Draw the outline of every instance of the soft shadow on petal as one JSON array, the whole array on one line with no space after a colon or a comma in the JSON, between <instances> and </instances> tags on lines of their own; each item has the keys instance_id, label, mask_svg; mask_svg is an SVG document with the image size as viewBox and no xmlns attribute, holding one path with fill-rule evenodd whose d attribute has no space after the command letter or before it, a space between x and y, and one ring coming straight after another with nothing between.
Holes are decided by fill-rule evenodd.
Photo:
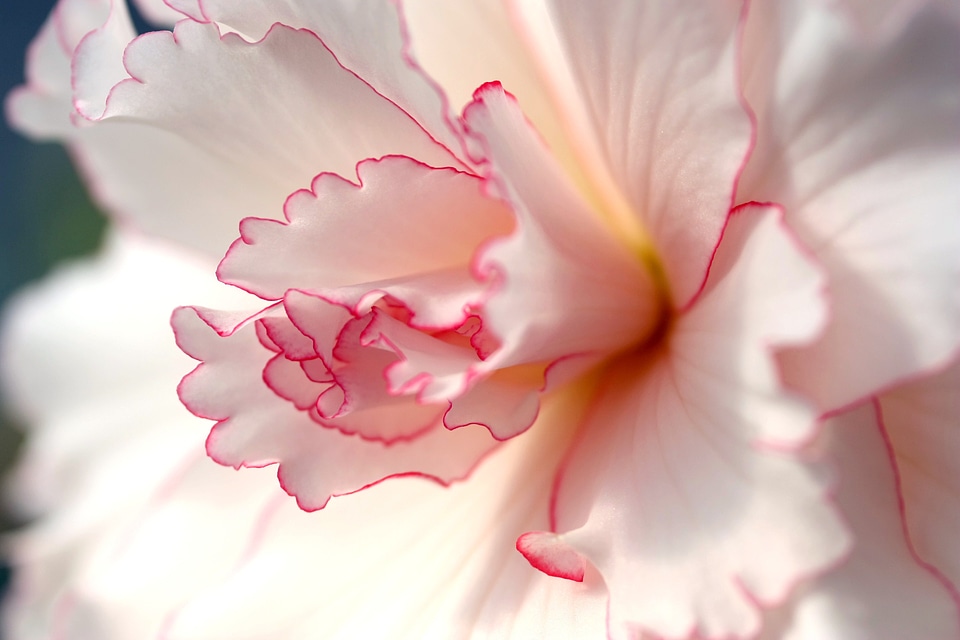
<instances>
[{"instance_id":1,"label":"soft shadow on petal","mask_svg":"<svg viewBox=\"0 0 960 640\"><path fill-rule=\"evenodd\" d=\"M716 255L705 291L690 311L678 318L660 349L626 357L607 374L602 391L560 478L553 529L597 567L610 589L610 634L623 639L643 630L664 637L749 638L761 629L760 605L780 603L800 579L831 566L845 554L850 543L830 499L830 477L825 468L797 451L814 434L815 412L780 386L772 350L811 339L822 324L825 314L821 275L800 251L773 211L758 207L733 213Z\"/></svg>"},{"instance_id":2,"label":"soft shadow on petal","mask_svg":"<svg viewBox=\"0 0 960 640\"><path fill-rule=\"evenodd\" d=\"M874 405L868 404L827 420L815 446L835 461L840 477L836 498L855 539L853 551L842 565L801 585L787 604L769 614L761 640L939 640L960 637L960 602L939 577L919 563L907 539L894 454L879 423L879 416ZM941 527L937 535L944 545L956 548L955 528ZM911 496L903 493L908 514L911 509Z\"/></svg>"},{"instance_id":3,"label":"soft shadow on petal","mask_svg":"<svg viewBox=\"0 0 960 640\"><path fill-rule=\"evenodd\" d=\"M960 346L960 198L960 59L960 25L928 6L891 39L864 39L851 32L849 24L821 2L759 3L749 22L744 50L746 94L759 119L758 144L738 194L741 199L773 199L785 207L788 221L830 274L832 320L815 344L782 355L786 380L815 398L823 410L833 410L947 363Z\"/></svg>"},{"instance_id":4,"label":"soft shadow on petal","mask_svg":"<svg viewBox=\"0 0 960 640\"><path fill-rule=\"evenodd\" d=\"M947 369L898 388L879 397L883 423L889 435L899 470L908 530L918 555L938 568L956 587L960 587L960 549L956 543L960 538L960 466L957 461L960 450L960 362L955 362Z\"/></svg>"}]
</instances>

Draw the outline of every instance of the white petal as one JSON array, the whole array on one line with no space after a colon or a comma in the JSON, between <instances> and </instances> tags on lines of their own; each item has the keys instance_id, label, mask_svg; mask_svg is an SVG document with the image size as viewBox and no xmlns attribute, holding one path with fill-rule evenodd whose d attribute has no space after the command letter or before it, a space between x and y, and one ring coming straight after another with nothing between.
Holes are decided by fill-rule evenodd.
<instances>
[{"instance_id":1,"label":"white petal","mask_svg":"<svg viewBox=\"0 0 960 640\"><path fill-rule=\"evenodd\" d=\"M496 277L498 287L483 308L484 325L501 341L502 347L485 362L490 368L530 363L549 363L561 357L599 353L607 354L645 340L656 324L662 310L652 275L627 243L615 237L575 189L521 113L516 102L497 85L488 85L477 92L477 100L466 109L466 120L472 139L491 160L491 179L500 196L509 201L517 217L517 229L509 238L491 243L480 255L480 271Z\"/></svg>"},{"instance_id":2,"label":"white petal","mask_svg":"<svg viewBox=\"0 0 960 640\"><path fill-rule=\"evenodd\" d=\"M454 120L445 96L421 70L409 55L410 45L398 12L398 4L387 0L329 0L322 2L300 2L296 0L279 0L267 4L245 0L205 0L201 2L177 0L182 9L197 20L221 23L251 39L259 39L276 23L299 29L306 29L317 35L331 50L342 64L357 74L382 94L405 110L440 142L456 154L460 154L459 126Z\"/></svg>"},{"instance_id":3,"label":"white petal","mask_svg":"<svg viewBox=\"0 0 960 640\"><path fill-rule=\"evenodd\" d=\"M944 583L919 563L906 537L893 459L873 406L869 404L827 421L817 445L836 460L840 478L836 499L856 540L852 553L842 564L802 585L785 607L773 613L762 638L768 640L937 640L960 637L960 601L956 601ZM956 536L944 530L941 537L946 544L955 547Z\"/></svg>"},{"instance_id":4,"label":"white petal","mask_svg":"<svg viewBox=\"0 0 960 640\"><path fill-rule=\"evenodd\" d=\"M453 326L462 323L471 294L478 305L484 288L470 273L475 252L487 239L510 232L513 217L500 202L482 195L480 179L451 169L435 170L405 157L393 157L360 163L357 168L358 185L328 173L315 178L311 191L298 191L285 204L286 223L251 218L242 222L241 235L217 270L220 278L269 299L279 300L289 288L320 293L354 307L372 293L389 294L409 305L418 326ZM357 292L351 301L348 292L334 290L346 287ZM446 288L452 295L438 295ZM440 274L449 284L438 281Z\"/></svg>"},{"instance_id":5,"label":"white petal","mask_svg":"<svg viewBox=\"0 0 960 640\"><path fill-rule=\"evenodd\" d=\"M569 98L584 100L603 157L583 160L602 163L660 255L676 306L684 307L699 289L734 196L736 183L750 147L752 126L740 99L736 66L737 26L741 11L740 3L687 1L666 3L647 3L624 0L587 4L576 0L551 1L552 14L582 95Z\"/></svg>"},{"instance_id":6,"label":"white petal","mask_svg":"<svg viewBox=\"0 0 960 640\"><path fill-rule=\"evenodd\" d=\"M744 61L766 63L745 68L747 95L759 118L758 145L739 192L740 199L775 200L786 208L788 221L830 274L833 319L815 345L783 355L786 380L813 396L824 410L841 407L919 373L945 364L960 346L960 190L960 85L956 80L960 46L960 25L927 8L893 39L870 40L857 37L842 18L814 1L767 5L748 26Z\"/></svg>"},{"instance_id":7,"label":"white petal","mask_svg":"<svg viewBox=\"0 0 960 640\"><path fill-rule=\"evenodd\" d=\"M130 218L146 229L220 256L234 237L239 220L248 216L279 217L284 198L324 170L351 176L358 161L391 153L407 153L435 166L457 165L457 161L404 112L342 66L314 35L278 26L257 43L247 43L235 34L220 37L216 27L183 20L173 32L150 33L133 41L124 54L125 69L134 76L113 87L101 120L78 134L77 149L96 194L108 209Z\"/></svg>"},{"instance_id":8,"label":"white petal","mask_svg":"<svg viewBox=\"0 0 960 640\"><path fill-rule=\"evenodd\" d=\"M640 630L667 637L746 638L760 631L759 605L770 605L783 599L799 579L832 564L846 552L849 540L828 499L828 478L823 469L786 450L812 435L815 414L779 385L771 350L811 338L824 318L825 306L820 294L821 278L771 213L749 209L733 215L714 260L704 293L688 313L678 319L663 347L654 352L625 357L609 374L560 480L554 526L564 542L595 564L610 590L610 634L623 639Z\"/></svg>"},{"instance_id":9,"label":"white petal","mask_svg":"<svg viewBox=\"0 0 960 640\"><path fill-rule=\"evenodd\" d=\"M960 468L956 455L960 448L960 362L955 362L946 370L910 383L880 397L883 421L888 431L899 470L909 534L919 556L942 572L956 587L960 587L960 551L956 543L960 536Z\"/></svg>"}]
</instances>

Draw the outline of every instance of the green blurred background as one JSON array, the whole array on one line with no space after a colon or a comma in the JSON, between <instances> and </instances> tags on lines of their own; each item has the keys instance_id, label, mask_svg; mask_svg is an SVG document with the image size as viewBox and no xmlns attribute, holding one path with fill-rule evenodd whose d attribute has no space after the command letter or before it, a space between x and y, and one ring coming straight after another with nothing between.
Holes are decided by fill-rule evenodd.
<instances>
[{"instance_id":1,"label":"green blurred background","mask_svg":"<svg viewBox=\"0 0 960 640\"><path fill-rule=\"evenodd\" d=\"M41 277L62 260L91 253L97 247L104 228L104 220L90 202L64 149L58 145L33 143L15 133L5 123L0 126L0 260L0 304L4 304L18 288ZM0 45L2 52L0 95L4 96L23 80L24 59L27 46L43 22L53 2L33 0L22 2L4 0L0 5ZM5 474L15 456L20 440L20 425L16 425L4 405L0 404L0 471ZM7 513L0 508L0 530L6 530L15 525ZM6 567L0 567L0 594L9 576Z\"/></svg>"}]
</instances>

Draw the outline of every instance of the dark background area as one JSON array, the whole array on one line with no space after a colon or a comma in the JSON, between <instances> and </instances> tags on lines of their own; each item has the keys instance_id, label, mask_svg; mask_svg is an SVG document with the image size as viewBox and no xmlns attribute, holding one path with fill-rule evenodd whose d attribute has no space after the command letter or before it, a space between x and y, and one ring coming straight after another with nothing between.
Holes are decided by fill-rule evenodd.
<instances>
[{"instance_id":1,"label":"dark background area","mask_svg":"<svg viewBox=\"0 0 960 640\"><path fill-rule=\"evenodd\" d=\"M60 261L92 252L98 244L105 223L88 199L64 148L54 143L37 144L26 139L11 130L4 119L0 124L0 305L5 304L11 294L26 283L40 278ZM15 86L22 83L26 49L53 5L53 0L5 1L0 6L0 97L4 97ZM0 396L0 483L14 457L21 439L20 428L6 409ZM14 525L8 513L0 506L0 532L4 532ZM0 564L0 595L9 579L9 570L5 564Z\"/></svg>"}]
</instances>

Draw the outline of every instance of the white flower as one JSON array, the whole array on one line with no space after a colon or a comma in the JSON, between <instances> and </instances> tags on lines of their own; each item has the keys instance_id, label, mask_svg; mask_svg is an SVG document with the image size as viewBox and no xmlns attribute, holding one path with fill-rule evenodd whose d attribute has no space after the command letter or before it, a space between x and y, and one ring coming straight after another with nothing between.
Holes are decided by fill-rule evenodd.
<instances>
[{"instance_id":1,"label":"white flower","mask_svg":"<svg viewBox=\"0 0 960 640\"><path fill-rule=\"evenodd\" d=\"M100 262L27 298L11 321L4 361L10 388L43 433L75 432L75 442L37 438L22 483L47 501L48 515L16 543L20 594L8 606L14 638L53 632L81 638L549 637L770 638L943 638L959 636L956 495L960 468L944 451L957 448L957 353L960 340L960 101L958 25L951 11L917 2L880 21L857 2L845 6L855 23L816 3L388 3L169 1L185 18L173 30L135 38L122 2L62 0L33 48L27 83L9 102L12 120L29 133L67 140L106 210L183 247L184 253L120 232ZM261 471L218 468L200 454L201 428L155 386L173 387L157 319L185 301L172 317L179 347L202 363L178 387L182 401L195 415L215 421L205 449L221 465L277 468L289 501ZM49 385L48 354L73 349L78 360L60 386ZM267 302L212 284L213 262L227 251L216 276ZM106 372L102 363L128 341L165 355L123 350ZM71 309L52 324L50 306Z\"/></svg>"}]
</instances>

